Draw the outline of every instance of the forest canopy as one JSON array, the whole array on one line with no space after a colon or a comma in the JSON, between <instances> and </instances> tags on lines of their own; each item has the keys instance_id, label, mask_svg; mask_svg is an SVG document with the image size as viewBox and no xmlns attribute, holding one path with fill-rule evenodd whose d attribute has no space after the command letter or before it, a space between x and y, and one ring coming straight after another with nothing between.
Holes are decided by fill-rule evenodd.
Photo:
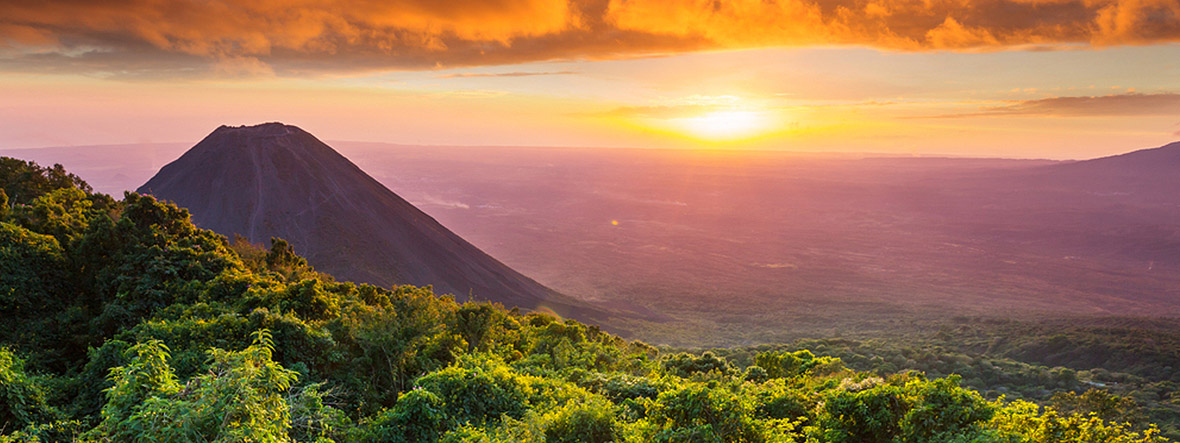
<instances>
[{"instance_id":1,"label":"forest canopy","mask_svg":"<svg viewBox=\"0 0 1180 443\"><path fill-rule=\"evenodd\" d=\"M299 247L274 238L268 248L196 228L185 209L129 192L120 200L92 192L85 182L60 168L0 157L0 411L1 441L424 442L1166 442L1156 429L1086 405L1118 405L1119 398L1062 397L1057 407L1001 397L991 399L963 386L959 376L929 377L919 372L855 371L839 358L801 350L763 349L732 360L724 352L672 353L607 333L593 325L477 302L459 303L426 287L380 287L341 282L314 270L296 252Z\"/></svg>"}]
</instances>

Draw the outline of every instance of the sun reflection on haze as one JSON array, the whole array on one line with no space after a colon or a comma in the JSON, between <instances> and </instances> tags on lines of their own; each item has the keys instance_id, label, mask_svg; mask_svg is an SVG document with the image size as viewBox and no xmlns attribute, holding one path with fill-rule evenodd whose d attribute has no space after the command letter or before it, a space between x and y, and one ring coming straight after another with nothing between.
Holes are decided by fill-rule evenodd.
<instances>
[{"instance_id":1,"label":"sun reflection on haze","mask_svg":"<svg viewBox=\"0 0 1180 443\"><path fill-rule=\"evenodd\" d=\"M686 133L697 138L713 141L728 141L749 138L759 135L769 129L768 119L764 112L745 110L718 110L700 116L678 119L678 123Z\"/></svg>"}]
</instances>

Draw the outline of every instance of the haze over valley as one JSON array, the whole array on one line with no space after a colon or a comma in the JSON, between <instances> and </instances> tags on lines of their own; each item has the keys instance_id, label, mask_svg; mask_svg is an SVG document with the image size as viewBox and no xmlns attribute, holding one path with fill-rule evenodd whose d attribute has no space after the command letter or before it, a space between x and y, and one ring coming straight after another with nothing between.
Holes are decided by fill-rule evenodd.
<instances>
[{"instance_id":1,"label":"haze over valley","mask_svg":"<svg viewBox=\"0 0 1180 443\"><path fill-rule=\"evenodd\" d=\"M625 319L606 324L656 343L695 344L767 343L800 337L888 331L898 325L947 317L946 313L1023 318L1040 314L1077 315L1177 315L1180 307L1180 185L1167 165L1179 165L1180 146L1085 162L852 155L833 156L764 152L692 152L663 150L482 147L426 147L353 142L329 142L370 175L485 252L543 284L575 298L644 314L639 326ZM100 190L122 191L185 148L171 145L131 145L0 152L71 165ZM139 162L95 161L101 158L134 158Z\"/></svg>"}]
</instances>

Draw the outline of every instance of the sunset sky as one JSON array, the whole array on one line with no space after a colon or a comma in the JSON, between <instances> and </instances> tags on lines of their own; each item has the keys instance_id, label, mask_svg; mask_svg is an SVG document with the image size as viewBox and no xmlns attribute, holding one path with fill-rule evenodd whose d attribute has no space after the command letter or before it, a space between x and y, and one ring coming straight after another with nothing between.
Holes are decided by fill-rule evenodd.
<instances>
[{"instance_id":1,"label":"sunset sky","mask_svg":"<svg viewBox=\"0 0 1180 443\"><path fill-rule=\"evenodd\" d=\"M85 1L0 0L0 148L152 142L195 142L218 126L277 121L297 125L326 140L360 140L410 144L692 148L1069 158L1087 158L1160 145L1180 139L1180 0L737 0L440 0L360 1L318 0L233 2L226 0L151 0Z\"/></svg>"}]
</instances>

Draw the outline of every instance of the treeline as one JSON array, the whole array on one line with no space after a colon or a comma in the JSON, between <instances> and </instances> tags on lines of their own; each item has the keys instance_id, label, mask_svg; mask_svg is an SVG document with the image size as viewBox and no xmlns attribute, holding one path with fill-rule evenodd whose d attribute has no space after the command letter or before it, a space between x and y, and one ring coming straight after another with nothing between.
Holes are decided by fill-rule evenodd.
<instances>
[{"instance_id":1,"label":"treeline","mask_svg":"<svg viewBox=\"0 0 1180 443\"><path fill-rule=\"evenodd\" d=\"M597 327L484 303L457 303L428 289L403 286L389 288L341 283L314 271L287 243L275 238L268 249L195 228L184 209L131 193L120 200L90 192L85 183L60 169L0 158L0 320L0 441L434 442L1165 442L1153 427L1139 427L1086 410L1084 397L1057 409L1005 398L989 399L960 385L960 377L931 378L916 372L855 371L842 359L803 351L767 349L731 360L713 353L664 355L652 347L602 332Z\"/></svg>"},{"instance_id":2,"label":"treeline","mask_svg":"<svg viewBox=\"0 0 1180 443\"><path fill-rule=\"evenodd\" d=\"M769 351L793 351L807 349L819 355L839 358L850 368L882 375L915 370L931 377L961 376L963 386L979 391L986 399L1022 399L1064 410L1095 414L1109 420L1133 423L1142 428L1157 423L1165 437L1173 440L1180 439L1180 396L1175 395L1179 373L1171 368L1180 367L1180 322L1170 319L1119 318L1107 317L1067 319L1048 318L1037 321L958 317L936 332L896 331L888 338L854 339L805 339L786 344L766 345L712 350L737 365L752 364L756 355ZM668 348L672 352L693 350Z\"/></svg>"}]
</instances>

